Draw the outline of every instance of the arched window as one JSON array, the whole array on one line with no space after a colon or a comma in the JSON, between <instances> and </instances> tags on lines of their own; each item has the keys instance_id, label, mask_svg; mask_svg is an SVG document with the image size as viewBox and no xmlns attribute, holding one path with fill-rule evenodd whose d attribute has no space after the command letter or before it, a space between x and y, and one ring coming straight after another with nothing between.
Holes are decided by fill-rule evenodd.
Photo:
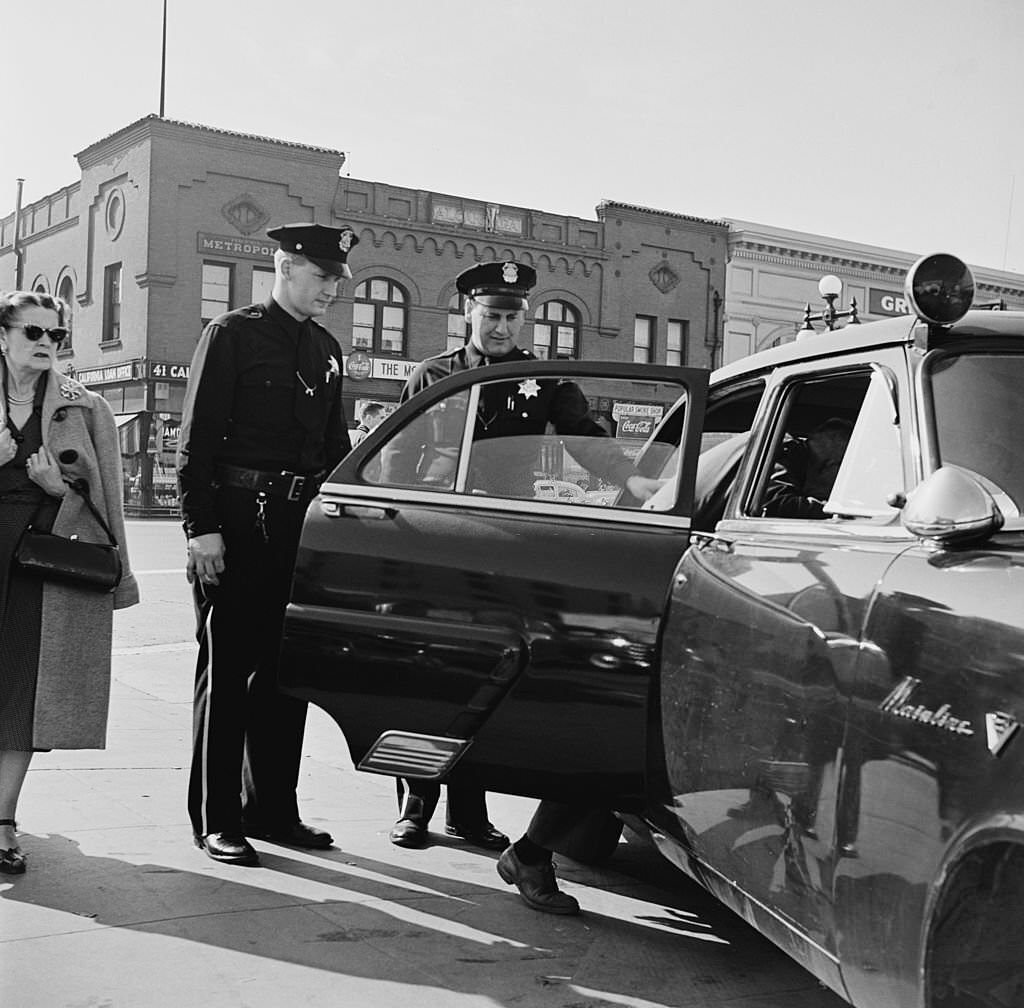
<instances>
[{"instance_id":1,"label":"arched window","mask_svg":"<svg viewBox=\"0 0 1024 1008\"><path fill-rule=\"evenodd\" d=\"M359 284L354 291L352 347L371 353L401 355L405 353L406 337L406 306L408 299L405 291L397 284L385 278L373 278Z\"/></svg>"},{"instance_id":2,"label":"arched window","mask_svg":"<svg viewBox=\"0 0 1024 1008\"><path fill-rule=\"evenodd\" d=\"M61 347L62 352L71 350L73 334L73 304L74 292L73 283L70 276L65 276L59 285L58 296L67 307L64 323L69 333Z\"/></svg>"},{"instance_id":3,"label":"arched window","mask_svg":"<svg viewBox=\"0 0 1024 1008\"><path fill-rule=\"evenodd\" d=\"M464 311L465 301L465 295L456 292L449 301L447 323L447 342L446 351L457 350L467 343L471 334L471 326L465 319Z\"/></svg>"},{"instance_id":4,"label":"arched window","mask_svg":"<svg viewBox=\"0 0 1024 1008\"><path fill-rule=\"evenodd\" d=\"M579 357L579 340L580 322L578 313L570 304L556 300L551 300L540 305L534 317L534 352L539 359L575 359Z\"/></svg>"}]
</instances>

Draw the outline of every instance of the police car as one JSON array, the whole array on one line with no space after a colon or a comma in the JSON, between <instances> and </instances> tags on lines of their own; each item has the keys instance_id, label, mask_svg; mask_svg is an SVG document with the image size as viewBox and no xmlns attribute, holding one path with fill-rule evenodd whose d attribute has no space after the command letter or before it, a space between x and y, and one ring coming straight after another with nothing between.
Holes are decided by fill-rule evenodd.
<instances>
[{"instance_id":1,"label":"police car","mask_svg":"<svg viewBox=\"0 0 1024 1008\"><path fill-rule=\"evenodd\" d=\"M505 793L607 804L665 854L850 1003L865 1008L1024 1005L1024 592L1024 313L969 310L974 282L965 264L942 253L919 260L906 279L911 315L814 336L747 358L709 375L701 370L555 361L479 368L438 382L403 406L340 464L307 514L287 619L280 682L334 715L360 770L438 780L453 772ZM474 438L482 385L553 378L576 381L589 397L628 398L664 406L664 418L635 458L638 471L664 484L646 503L621 490L610 504L496 497L473 487L476 456L495 445ZM450 446L453 477L443 485L386 485L379 462L395 438L427 438L439 413L462 419ZM830 423L849 433L826 483L810 481L815 433ZM532 450L544 463L575 445L539 436Z\"/></svg>"}]
</instances>

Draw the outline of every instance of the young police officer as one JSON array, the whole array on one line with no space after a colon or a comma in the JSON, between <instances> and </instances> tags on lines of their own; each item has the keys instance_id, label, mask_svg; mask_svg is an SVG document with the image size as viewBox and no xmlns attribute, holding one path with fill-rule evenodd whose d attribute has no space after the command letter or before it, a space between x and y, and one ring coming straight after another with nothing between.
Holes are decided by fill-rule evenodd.
<instances>
[{"instance_id":1,"label":"young police officer","mask_svg":"<svg viewBox=\"0 0 1024 1008\"><path fill-rule=\"evenodd\" d=\"M448 375L480 366L533 359L535 355L517 345L528 307L527 295L536 283L536 270L525 264L507 261L479 264L466 270L456 278L456 289L465 296L465 317L471 328L470 341L462 348L424 360L413 370L401 395L402 401ZM488 820L483 789L453 780L448 785L446 832L488 849L506 849L499 862L499 873L508 884L516 884L524 900L535 909L553 913L577 913L577 900L558 890L551 861L551 845L576 828L585 810L543 801L527 834L537 825L537 843L525 836L513 846ZM548 422L563 436L584 436L573 448L584 465L623 486L639 500L647 500L663 482L639 476L627 458L591 416L585 397L573 382L542 382L534 398L541 408L510 407L499 393L494 403L482 403L483 438L502 437L523 433L542 433ZM440 785L422 780L408 780L399 817L389 836L399 846L420 846L425 842L429 820L439 800ZM481 475L504 484L511 477L504 471ZM395 456L393 463L400 472L410 460ZM523 488L502 485L499 492L516 494Z\"/></svg>"},{"instance_id":2,"label":"young police officer","mask_svg":"<svg viewBox=\"0 0 1024 1008\"><path fill-rule=\"evenodd\" d=\"M340 346L318 322L337 294L339 282L352 276L346 257L358 240L351 229L292 223L266 232L279 242L272 295L266 302L220 315L206 327L194 354L183 413L178 462L179 489L188 547L188 570L197 609L199 652L195 684L193 750L188 803L196 844L216 861L254 865L258 858L246 836L309 848L329 847L332 836L301 822L295 796L307 704L277 691L275 666L303 515L323 478L350 448L341 408Z\"/></svg>"}]
</instances>

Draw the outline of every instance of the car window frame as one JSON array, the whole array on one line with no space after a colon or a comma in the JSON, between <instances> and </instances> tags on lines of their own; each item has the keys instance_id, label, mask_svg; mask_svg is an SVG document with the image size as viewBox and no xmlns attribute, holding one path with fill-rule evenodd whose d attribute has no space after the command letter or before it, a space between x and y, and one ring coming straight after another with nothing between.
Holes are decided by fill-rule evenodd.
<instances>
[{"instance_id":1,"label":"car window frame","mask_svg":"<svg viewBox=\"0 0 1024 1008\"><path fill-rule=\"evenodd\" d=\"M799 518L764 516L752 512L754 502L759 500L771 471L776 433L784 429L787 396L792 385L858 371L866 374L881 368L893 382L895 416L898 426L904 483L908 491L920 481L920 458L914 456L913 447L918 442L918 425L915 406L918 376L910 365L906 346L898 344L858 349L831 358L820 356L775 367L766 373L768 386L762 400L745 456L720 526L723 532L734 533L750 529L784 529L800 535L819 534L824 528L835 529L838 525L852 532L863 530L868 534L885 537L910 538L910 534L899 524L898 515L892 520L856 516L848 517L828 515L824 518ZM717 390L714 384L708 394L712 401Z\"/></svg>"},{"instance_id":2,"label":"car window frame","mask_svg":"<svg viewBox=\"0 0 1024 1008\"><path fill-rule=\"evenodd\" d=\"M416 393L400 406L343 458L321 487L321 495L378 502L384 499L430 503L474 509L512 510L563 517L582 516L604 522L631 521L689 529L697 455L706 405L710 371L704 368L612 362L555 360L526 360L459 371L442 378ZM379 455L381 448L401 430L443 400L469 388L470 392L466 418L472 416L481 383L506 381L526 377L564 377L570 379L609 379L622 382L641 381L681 385L687 392L687 413L680 439L688 447L673 506L665 511L597 506L592 503L489 496L459 493L456 482L451 489L433 490L417 486L395 486L373 483L360 476L364 465ZM466 459L467 437L471 444L473 424L467 420L461 433L459 471ZM637 457L638 463L657 433L657 427ZM678 400L668 410L675 411Z\"/></svg>"}]
</instances>

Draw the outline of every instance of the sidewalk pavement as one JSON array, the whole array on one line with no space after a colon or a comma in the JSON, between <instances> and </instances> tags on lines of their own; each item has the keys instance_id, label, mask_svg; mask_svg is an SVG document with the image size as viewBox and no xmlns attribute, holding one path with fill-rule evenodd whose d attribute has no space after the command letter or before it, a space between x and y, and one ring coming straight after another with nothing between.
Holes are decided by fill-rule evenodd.
<instances>
[{"instance_id":1,"label":"sidewalk pavement","mask_svg":"<svg viewBox=\"0 0 1024 1008\"><path fill-rule=\"evenodd\" d=\"M29 872L0 882L0 1006L7 1008L268 1008L306 1006L577 1008L617 1005L632 1008L835 1008L841 1002L643 845L624 842L609 867L598 870L565 862L558 871L586 911L580 918L549 917L529 910L495 873L496 857L436 834L427 850L402 850L386 840L396 807L392 779L353 772L339 728L317 708L310 712L299 797L305 820L334 833L336 847L313 853L256 842L263 864L255 869L214 863L193 846L185 810L194 643L116 648L108 750L38 754L29 773L19 813ZM491 818L514 838L522 833L534 802L492 795Z\"/></svg>"}]
</instances>

